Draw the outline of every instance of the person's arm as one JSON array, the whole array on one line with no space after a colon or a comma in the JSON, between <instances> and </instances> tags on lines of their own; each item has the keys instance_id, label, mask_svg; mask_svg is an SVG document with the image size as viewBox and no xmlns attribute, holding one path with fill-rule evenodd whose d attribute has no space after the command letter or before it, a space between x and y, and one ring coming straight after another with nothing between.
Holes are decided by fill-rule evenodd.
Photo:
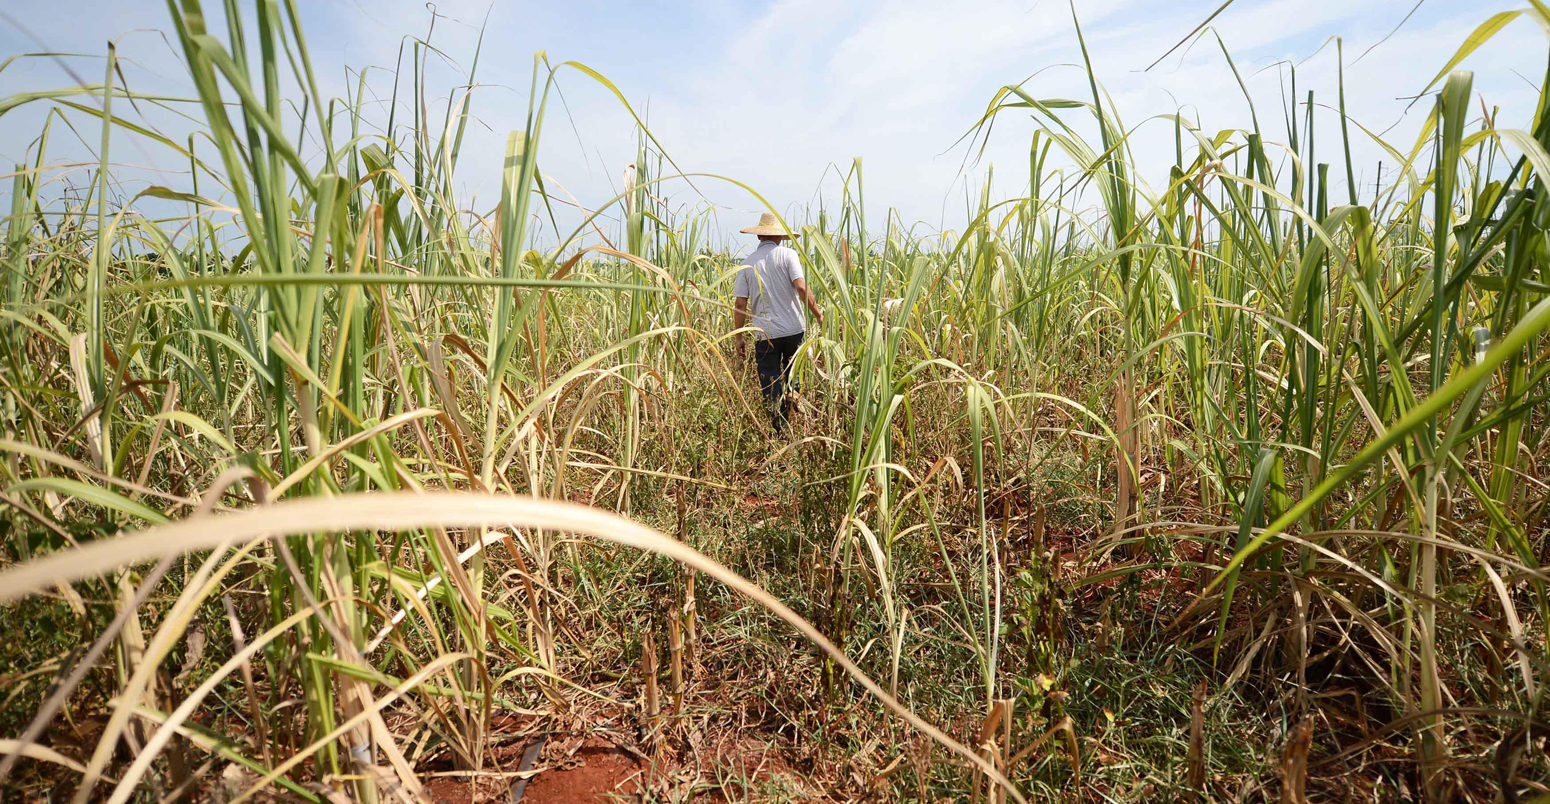
<instances>
[{"instance_id":1,"label":"person's arm","mask_svg":"<svg viewBox=\"0 0 1550 804\"><path fill-rule=\"evenodd\" d=\"M812 312L819 326L823 325L823 315L817 304L816 298L805 282L805 277L797 252L788 245L779 250L784 253L787 273L791 280L794 288L797 292L808 310Z\"/></svg>"},{"instance_id":2,"label":"person's arm","mask_svg":"<svg viewBox=\"0 0 1550 804\"><path fill-rule=\"evenodd\" d=\"M819 326L823 325L823 315L817 303L815 296L805 282L805 278L798 278L793 280L793 285L802 299L805 305L813 314Z\"/></svg>"},{"instance_id":3,"label":"person's arm","mask_svg":"<svg viewBox=\"0 0 1550 804\"><path fill-rule=\"evenodd\" d=\"M733 315L734 333L736 354L740 358L745 354L744 334L742 330L747 324L749 319L748 310L748 299L744 297L736 297Z\"/></svg>"}]
</instances>

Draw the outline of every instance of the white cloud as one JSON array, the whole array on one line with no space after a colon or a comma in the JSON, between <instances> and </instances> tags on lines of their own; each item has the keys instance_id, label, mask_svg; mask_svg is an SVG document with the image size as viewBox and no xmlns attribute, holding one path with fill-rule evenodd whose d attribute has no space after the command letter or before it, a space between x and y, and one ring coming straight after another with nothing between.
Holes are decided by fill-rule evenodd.
<instances>
[{"instance_id":1,"label":"white cloud","mask_svg":"<svg viewBox=\"0 0 1550 804\"><path fill-rule=\"evenodd\" d=\"M821 181L831 192L839 185L827 167L863 157L870 219L897 205L904 220L953 225L963 218L965 186L982 181L984 163L960 175L965 150L950 150L1001 85L1023 81L1036 97L1090 97L1068 5L1058 0L982 0L952 4L927 0L777 0L754 9L701 0L675 9L593 3L496 5L491 12L460 178L464 201L487 211L495 203L506 133L524 124L533 50L545 46L554 58L584 60L620 85L682 168L729 175L755 186L784 212L811 200ZM1402 118L1406 106L1479 21L1516 0L1430 2L1406 27L1354 65L1349 63L1391 30L1409 8L1380 0L1239 0L1214 22L1252 93L1267 140L1285 141L1281 59L1298 62L1298 102L1312 88L1320 105L1336 103L1335 50L1321 46L1330 35L1345 36L1347 105L1353 117L1408 149L1428 108L1423 101ZM1251 124L1247 105L1213 38L1206 38L1144 70L1216 7L1215 0L1161 6L1136 0L1085 0L1077 5L1095 71L1127 126L1141 126L1131 144L1147 181L1161 182L1174 156L1172 124L1147 118L1181 111L1209 132ZM542 169L590 205L605 200L637 149L633 123L608 93L574 72L562 78L563 99L551 102L542 154ZM328 95L355 91L344 66L393 66L405 36L424 36L429 16L419 0L335 0L302 6L318 74ZM1522 128L1532 110L1545 52L1544 39L1533 25L1519 22L1468 61L1480 93L1503 108L1503 123ZM103 40L140 26L167 27L160 3L95 1L101 13L82 12L79 20L28 19L53 49L99 51ZM470 65L486 0L444 0L433 41L446 57L433 57L424 83L434 103L444 103ZM1021 113L1000 119L986 152L1002 194L1021 192L1032 125ZM182 69L155 34L135 34L121 52L136 60L140 87L187 93ZM17 111L0 118L0 157L18 158L42 118ZM704 179L695 185L725 208L722 230L755 211L756 203L741 191ZM0 93L71 82L37 64L0 72ZM1332 177L1343 184L1337 116L1321 107L1317 160L1335 162ZM1377 161L1393 161L1353 127L1353 159L1359 181L1370 188ZM69 144L56 137L58 153L89 151L95 143ZM373 92L384 104L392 86L377 72ZM76 62L97 81L101 62ZM1092 124L1071 111L1080 131L1092 133ZM400 114L407 112L407 75L400 93ZM679 185L673 197L688 203L694 195ZM146 160L115 142L115 154Z\"/></svg>"}]
</instances>

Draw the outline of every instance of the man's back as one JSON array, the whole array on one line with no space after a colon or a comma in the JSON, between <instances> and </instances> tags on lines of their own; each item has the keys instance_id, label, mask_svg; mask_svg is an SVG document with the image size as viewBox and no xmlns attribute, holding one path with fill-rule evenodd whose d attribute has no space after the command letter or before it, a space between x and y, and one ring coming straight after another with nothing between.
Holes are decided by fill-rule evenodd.
<instances>
[{"instance_id":1,"label":"man's back","mask_svg":"<svg viewBox=\"0 0 1550 804\"><path fill-rule=\"evenodd\" d=\"M742 269L735 280L734 297L749 298L749 308L753 325L760 329L769 340L806 332L806 318L794 282L805 277L799 259L794 249L765 240L744 260Z\"/></svg>"}]
</instances>

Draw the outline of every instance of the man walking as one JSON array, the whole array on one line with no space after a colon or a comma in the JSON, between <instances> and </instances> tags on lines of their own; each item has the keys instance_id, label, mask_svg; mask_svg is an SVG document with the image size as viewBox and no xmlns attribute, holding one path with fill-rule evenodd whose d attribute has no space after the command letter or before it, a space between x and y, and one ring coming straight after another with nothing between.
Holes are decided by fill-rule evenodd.
<instances>
[{"instance_id":1,"label":"man walking","mask_svg":"<svg viewBox=\"0 0 1550 804\"><path fill-rule=\"evenodd\" d=\"M740 330L750 322L759 332L754 344L755 360L765 400L771 408L775 432L783 432L787 417L787 380L792 359L804 341L806 327L805 306L821 327L824 318L806 282L798 254L782 242L791 235L774 214L764 213L758 225L743 229L741 233L757 235L759 243L743 262L734 284L734 322L736 350L740 359L745 353L744 335Z\"/></svg>"}]
</instances>

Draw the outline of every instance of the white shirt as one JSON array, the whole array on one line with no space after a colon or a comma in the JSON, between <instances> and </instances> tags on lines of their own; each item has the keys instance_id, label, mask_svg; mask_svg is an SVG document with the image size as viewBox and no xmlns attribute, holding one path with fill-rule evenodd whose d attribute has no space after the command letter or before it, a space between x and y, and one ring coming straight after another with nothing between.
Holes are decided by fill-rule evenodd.
<instances>
[{"instance_id":1,"label":"white shirt","mask_svg":"<svg viewBox=\"0 0 1550 804\"><path fill-rule=\"evenodd\" d=\"M791 247L768 241L762 241L743 262L734 284L734 297L748 299L752 324L763 332L766 339L773 339L804 333L806 329L805 312L793 282L805 278L798 254Z\"/></svg>"}]
</instances>

